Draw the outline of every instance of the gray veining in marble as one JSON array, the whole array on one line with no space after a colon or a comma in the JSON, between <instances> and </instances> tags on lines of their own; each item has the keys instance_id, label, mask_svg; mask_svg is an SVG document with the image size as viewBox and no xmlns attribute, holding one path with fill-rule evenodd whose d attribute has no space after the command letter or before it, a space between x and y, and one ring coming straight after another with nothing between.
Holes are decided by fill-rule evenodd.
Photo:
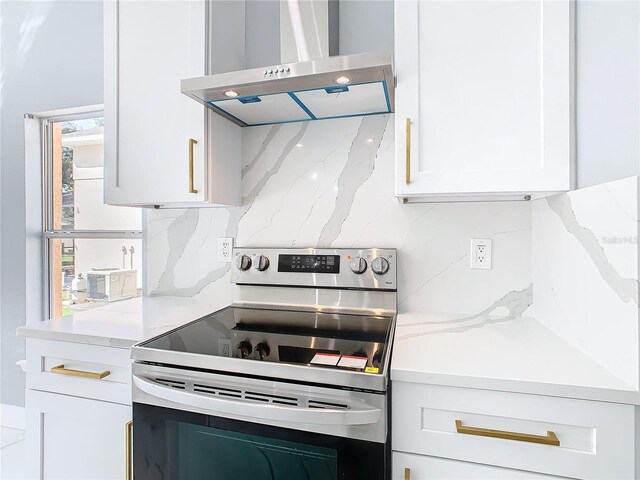
<instances>
[{"instance_id":1,"label":"gray veining in marble","mask_svg":"<svg viewBox=\"0 0 640 480\"><path fill-rule=\"evenodd\" d=\"M174 266L177 264L197 226L199 215L199 209L188 209L174 219L167 228L167 237L170 247L169 254L166 260L166 266L159 280L157 290L160 291L168 291L175 289L174 284Z\"/></svg>"},{"instance_id":2,"label":"gray veining in marble","mask_svg":"<svg viewBox=\"0 0 640 480\"><path fill-rule=\"evenodd\" d=\"M199 209L188 209L174 219L167 229L167 237L170 253L167 258L166 266L158 281L158 285L150 294L155 295L169 295L191 297L197 295L207 286L223 277L230 269L230 264L225 264L221 267L213 270L190 286L179 288L175 286L174 277L174 270L194 232L199 218ZM309 122L303 122L295 134L288 142L271 169L267 171L252 189L248 195L243 198L243 207L228 208L229 215L225 235L232 238L237 237L240 221L252 206L254 201L271 177L278 172L284 161L298 142L302 139L309 126ZM278 126L271 128L252 162L257 161L266 150L276 134L279 130Z\"/></svg>"},{"instance_id":3,"label":"gray veining in marble","mask_svg":"<svg viewBox=\"0 0 640 480\"><path fill-rule=\"evenodd\" d=\"M232 289L228 276L230 265L216 260L217 239L224 236L235 238L238 246L364 246L381 245L398 248L402 264L398 279L403 308L412 311L449 311L473 316L505 292L523 288L531 282L527 257L529 246L530 211L521 203L481 204L423 204L399 205L394 196L394 115L375 116L243 129L243 205L239 207L210 208L190 211L182 210L150 211L147 223L147 283L151 294L202 298L216 308L231 300ZM491 238L494 232L501 237L500 252L508 254L495 262L494 269L479 275L464 268L464 259L468 257L468 239L476 235ZM466 291L466 296L448 295L452 289Z\"/></svg>"},{"instance_id":4,"label":"gray veining in marble","mask_svg":"<svg viewBox=\"0 0 640 480\"><path fill-rule=\"evenodd\" d=\"M268 133L260 148L249 163L243 168L241 174L243 178L253 167L254 167L256 163L263 155L271 142L275 136L279 131L282 125L275 125L270 128Z\"/></svg>"},{"instance_id":5,"label":"gray veining in marble","mask_svg":"<svg viewBox=\"0 0 640 480\"><path fill-rule=\"evenodd\" d=\"M399 325L396 334L397 340L444 333L459 333L482 327L491 324L505 322L521 317L524 312L530 307L533 302L533 285L522 290L509 292L501 298L479 313L477 314L454 319L439 321L432 321L405 323ZM401 330L407 327L422 326L432 326L443 325L443 328L436 328L426 332L408 333L402 335ZM505 315L491 315L501 308L506 308L509 312Z\"/></svg>"},{"instance_id":6,"label":"gray veining in marble","mask_svg":"<svg viewBox=\"0 0 640 480\"><path fill-rule=\"evenodd\" d=\"M417 294L427 285L432 281L447 271L452 267L457 264L468 256L467 254L463 254L463 255L449 263L442 269L432 276L426 279L416 288L409 292L406 296L402 297L398 304L399 307L407 300L412 296Z\"/></svg>"},{"instance_id":7,"label":"gray veining in marble","mask_svg":"<svg viewBox=\"0 0 640 480\"><path fill-rule=\"evenodd\" d=\"M546 201L552 211L557 214L567 231L578 240L597 268L605 282L609 285L620 299L626 303L632 301L638 304L638 280L631 278L623 278L615 269L607 257L605 252L594 233L580 224L573 210L570 197L566 194L559 194L547 198Z\"/></svg>"},{"instance_id":8,"label":"gray veining in marble","mask_svg":"<svg viewBox=\"0 0 640 480\"><path fill-rule=\"evenodd\" d=\"M329 247L338 236L345 220L349 214L356 192L360 187L373 173L378 150L389 119L388 115L373 116L363 117L359 128L350 148L347 161L338 179L338 191L333 212L321 232L317 246L322 247Z\"/></svg>"},{"instance_id":9,"label":"gray veining in marble","mask_svg":"<svg viewBox=\"0 0 640 480\"><path fill-rule=\"evenodd\" d=\"M303 137L309 126L309 122L302 122L299 129L292 139L290 139L272 167L253 188L248 195L243 197L243 205L249 205L249 209L251 204L256 198L264 186L272 176L278 172L281 167L283 162ZM273 135L269 138L272 139Z\"/></svg>"}]
</instances>

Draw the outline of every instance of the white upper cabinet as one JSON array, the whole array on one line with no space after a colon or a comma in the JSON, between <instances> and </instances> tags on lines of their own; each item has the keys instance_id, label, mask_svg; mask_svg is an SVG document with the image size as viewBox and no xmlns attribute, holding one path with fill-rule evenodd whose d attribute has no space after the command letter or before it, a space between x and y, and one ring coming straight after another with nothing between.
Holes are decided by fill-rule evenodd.
<instances>
[{"instance_id":1,"label":"white upper cabinet","mask_svg":"<svg viewBox=\"0 0 640 480\"><path fill-rule=\"evenodd\" d=\"M574 35L574 3L564 0L526 1L491 1L479 0L409 1L395 1L395 65L397 77L395 118L396 124L396 194L411 201L514 199L573 189L574 121L574 74L573 69Z\"/></svg>"},{"instance_id":2,"label":"white upper cabinet","mask_svg":"<svg viewBox=\"0 0 640 480\"><path fill-rule=\"evenodd\" d=\"M209 70L210 48L210 3L203 1L154 1L141 2L119 1L104 2L105 104L105 203L124 205L201 206L216 204L240 204L240 162L241 140L240 127L207 112L205 108L180 92L180 79L204 75ZM244 24L235 28L244 35Z\"/></svg>"}]
</instances>

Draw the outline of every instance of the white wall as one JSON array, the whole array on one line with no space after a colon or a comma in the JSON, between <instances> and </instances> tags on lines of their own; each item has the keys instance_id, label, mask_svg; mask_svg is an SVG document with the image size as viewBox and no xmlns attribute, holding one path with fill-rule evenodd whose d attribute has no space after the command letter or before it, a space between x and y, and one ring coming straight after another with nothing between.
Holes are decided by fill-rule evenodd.
<instances>
[{"instance_id":1,"label":"white wall","mask_svg":"<svg viewBox=\"0 0 640 480\"><path fill-rule=\"evenodd\" d=\"M2 343L0 362L0 402L17 405L24 404L24 374L13 364L24 357L24 341L15 337L15 328L25 323L25 303L29 297L25 282L25 232L23 115L28 112L35 112L102 103L102 3L98 1L4 1L0 2L0 62L1 86L0 139L1 180L0 199L1 233L0 336Z\"/></svg>"},{"instance_id":2,"label":"white wall","mask_svg":"<svg viewBox=\"0 0 640 480\"><path fill-rule=\"evenodd\" d=\"M393 53L394 37L394 5L392 0L369 0L347 1L341 0L339 4L339 54L343 55L367 52L385 52Z\"/></svg>"},{"instance_id":3,"label":"white wall","mask_svg":"<svg viewBox=\"0 0 640 480\"><path fill-rule=\"evenodd\" d=\"M576 60L577 82L577 174L578 188L640 174L640 2L636 0L610 1L591 1L579 0L577 6L576 19L577 51Z\"/></svg>"}]
</instances>

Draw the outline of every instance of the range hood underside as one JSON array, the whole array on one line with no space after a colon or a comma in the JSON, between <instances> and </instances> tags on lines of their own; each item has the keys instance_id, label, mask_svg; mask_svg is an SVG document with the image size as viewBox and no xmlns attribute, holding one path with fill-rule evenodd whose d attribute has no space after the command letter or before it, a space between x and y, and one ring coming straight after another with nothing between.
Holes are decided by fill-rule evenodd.
<instances>
[{"instance_id":1,"label":"range hood underside","mask_svg":"<svg viewBox=\"0 0 640 480\"><path fill-rule=\"evenodd\" d=\"M182 80L181 92L241 126L254 126L333 118L391 113L394 108L394 81L390 56L386 54L366 54L331 57L315 60L206 76ZM338 85L335 80L339 77L349 77L348 85ZM224 93L231 90L238 96L231 99Z\"/></svg>"}]
</instances>

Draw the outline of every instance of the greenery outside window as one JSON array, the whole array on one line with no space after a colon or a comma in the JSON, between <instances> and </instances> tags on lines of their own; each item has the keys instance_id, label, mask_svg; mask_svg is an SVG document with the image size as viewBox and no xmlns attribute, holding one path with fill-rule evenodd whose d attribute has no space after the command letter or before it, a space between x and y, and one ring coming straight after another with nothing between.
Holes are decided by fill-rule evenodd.
<instances>
[{"instance_id":1,"label":"greenery outside window","mask_svg":"<svg viewBox=\"0 0 640 480\"><path fill-rule=\"evenodd\" d=\"M102 110L42 119L43 169L43 223L45 274L45 300L50 318L102 305L113 299L97 295L95 289L90 289L87 280L98 278L94 273L109 271L127 271L126 279L130 283L124 291L125 296L138 295L141 291L142 210L138 208L106 205L103 200L104 131Z\"/></svg>"}]
</instances>

